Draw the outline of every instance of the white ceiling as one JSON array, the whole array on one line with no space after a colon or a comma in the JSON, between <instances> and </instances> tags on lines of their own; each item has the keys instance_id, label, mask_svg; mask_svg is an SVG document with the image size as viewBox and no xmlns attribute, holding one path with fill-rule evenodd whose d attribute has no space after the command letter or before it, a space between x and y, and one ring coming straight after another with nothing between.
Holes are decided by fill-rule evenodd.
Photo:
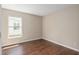
<instances>
[{"instance_id":1,"label":"white ceiling","mask_svg":"<svg viewBox=\"0 0 79 59\"><path fill-rule=\"evenodd\" d=\"M67 7L71 5L63 4L2 4L2 8L6 8L7 9L19 11L27 13L36 15L40 16L44 16L57 11Z\"/></svg>"}]
</instances>

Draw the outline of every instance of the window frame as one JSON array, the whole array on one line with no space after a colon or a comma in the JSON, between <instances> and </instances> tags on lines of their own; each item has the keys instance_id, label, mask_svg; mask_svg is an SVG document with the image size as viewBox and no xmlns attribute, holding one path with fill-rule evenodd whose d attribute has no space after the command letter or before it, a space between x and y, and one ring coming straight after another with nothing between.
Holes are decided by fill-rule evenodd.
<instances>
[{"instance_id":1,"label":"window frame","mask_svg":"<svg viewBox=\"0 0 79 59\"><path fill-rule=\"evenodd\" d=\"M23 32L22 32L22 17L17 17L17 16L8 16L8 38L18 38L18 37L22 37L23 36ZM10 26L9 22L11 22L10 20L11 20L12 17L14 19L13 21L16 21L16 19L21 20L19 21L20 25L18 25L20 27L19 30L16 31L19 31L17 36L17 34L12 34L10 33L10 29L12 26ZM13 27L14 27L14 24L13 24ZM13 31L15 31L14 29ZM14 23L14 22L13 22Z\"/></svg>"}]
</instances>

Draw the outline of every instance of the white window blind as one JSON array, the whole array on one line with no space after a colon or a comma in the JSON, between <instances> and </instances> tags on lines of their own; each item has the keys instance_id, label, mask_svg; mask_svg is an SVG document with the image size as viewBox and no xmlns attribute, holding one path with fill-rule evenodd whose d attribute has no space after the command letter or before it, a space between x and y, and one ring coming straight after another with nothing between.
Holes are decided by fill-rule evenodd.
<instances>
[{"instance_id":1,"label":"white window blind","mask_svg":"<svg viewBox=\"0 0 79 59\"><path fill-rule=\"evenodd\" d=\"M15 37L22 36L22 18L20 17L15 17L9 16L8 21L8 37Z\"/></svg>"}]
</instances>

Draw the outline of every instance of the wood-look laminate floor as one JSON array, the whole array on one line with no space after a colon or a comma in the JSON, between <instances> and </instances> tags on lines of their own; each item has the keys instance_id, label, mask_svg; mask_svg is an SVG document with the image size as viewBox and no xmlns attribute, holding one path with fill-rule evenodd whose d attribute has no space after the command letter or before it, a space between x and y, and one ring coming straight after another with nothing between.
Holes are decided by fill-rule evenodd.
<instances>
[{"instance_id":1,"label":"wood-look laminate floor","mask_svg":"<svg viewBox=\"0 0 79 59\"><path fill-rule=\"evenodd\" d=\"M64 47L56 44L54 43L52 43L48 41L41 39L37 40L36 40L24 43L18 44L17 46L9 48L4 47L3 50L3 55L79 55L79 52L74 51L70 49ZM6 48L6 49L5 50L5 48Z\"/></svg>"}]
</instances>

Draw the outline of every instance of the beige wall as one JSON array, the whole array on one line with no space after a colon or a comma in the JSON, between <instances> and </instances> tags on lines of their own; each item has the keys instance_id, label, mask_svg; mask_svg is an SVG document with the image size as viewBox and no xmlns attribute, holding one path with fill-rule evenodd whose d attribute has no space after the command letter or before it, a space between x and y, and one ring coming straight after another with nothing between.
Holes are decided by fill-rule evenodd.
<instances>
[{"instance_id":1,"label":"beige wall","mask_svg":"<svg viewBox=\"0 0 79 59\"><path fill-rule=\"evenodd\" d=\"M0 34L1 34L1 5L0 5ZM0 55L1 55L1 43L3 43L1 42L1 37L0 37ZM1 36L1 35L0 36Z\"/></svg>"},{"instance_id":2,"label":"beige wall","mask_svg":"<svg viewBox=\"0 0 79 59\"><path fill-rule=\"evenodd\" d=\"M62 45L68 47L79 51L79 5L76 5L69 7L57 12L51 14L47 16L43 17L43 38L48 40Z\"/></svg>"},{"instance_id":3,"label":"beige wall","mask_svg":"<svg viewBox=\"0 0 79 59\"><path fill-rule=\"evenodd\" d=\"M3 17L2 28L3 26L2 30L3 28L2 33L3 46L4 46L17 43L24 42L32 40L39 39L42 37L42 17L41 16L37 16L29 14L19 12L15 11L8 10L6 9L2 9L3 13ZM17 16L18 18L18 16L22 17L23 27L23 37L11 39L8 39L8 16Z\"/></svg>"}]
</instances>

